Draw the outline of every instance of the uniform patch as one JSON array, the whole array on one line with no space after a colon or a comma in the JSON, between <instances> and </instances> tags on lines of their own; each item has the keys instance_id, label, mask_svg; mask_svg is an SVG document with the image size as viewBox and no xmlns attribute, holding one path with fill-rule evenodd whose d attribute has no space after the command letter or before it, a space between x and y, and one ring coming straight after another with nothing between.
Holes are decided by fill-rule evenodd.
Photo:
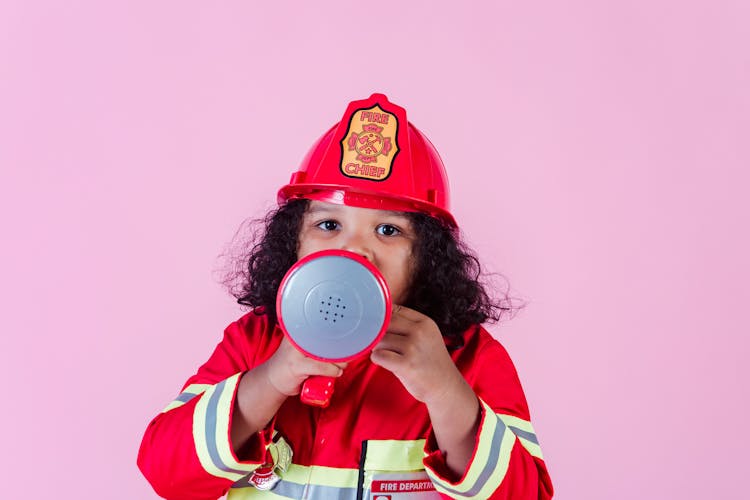
<instances>
[{"instance_id":1,"label":"uniform patch","mask_svg":"<svg viewBox=\"0 0 750 500\"><path fill-rule=\"evenodd\" d=\"M273 489L281 479L280 475L287 471L291 463L293 454L291 448L283 437L277 434L275 435L274 440L269 446L266 453L270 455L271 461L259 467L247 478L247 482L259 490L265 491Z\"/></svg>"},{"instance_id":2,"label":"uniform patch","mask_svg":"<svg viewBox=\"0 0 750 500\"><path fill-rule=\"evenodd\" d=\"M417 471L413 472L391 473L376 473L372 478L369 498L372 500L398 500L406 498L428 500L441 498L434 485L424 471Z\"/></svg>"},{"instance_id":3,"label":"uniform patch","mask_svg":"<svg viewBox=\"0 0 750 500\"><path fill-rule=\"evenodd\" d=\"M342 152L342 158L340 166L341 173L346 176L377 181L382 181L390 175L393 162L399 150L397 140L398 124L397 117L376 105L370 108L356 110L352 115L347 132L341 142Z\"/></svg>"},{"instance_id":4,"label":"uniform patch","mask_svg":"<svg viewBox=\"0 0 750 500\"><path fill-rule=\"evenodd\" d=\"M266 491L271 489L280 481L280 477L274 472L273 466L262 466L255 470L248 478L248 483L259 490Z\"/></svg>"}]
</instances>

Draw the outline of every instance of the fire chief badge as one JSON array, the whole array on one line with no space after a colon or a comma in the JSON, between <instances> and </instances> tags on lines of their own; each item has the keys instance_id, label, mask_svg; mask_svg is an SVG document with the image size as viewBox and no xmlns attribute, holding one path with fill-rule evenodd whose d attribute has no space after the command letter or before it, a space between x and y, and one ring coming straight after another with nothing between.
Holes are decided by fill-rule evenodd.
<instances>
[{"instance_id":1,"label":"fire chief badge","mask_svg":"<svg viewBox=\"0 0 750 500\"><path fill-rule=\"evenodd\" d=\"M342 150L341 171L345 176L376 181L385 180L390 175L393 162L399 150L397 141L398 123L396 116L383 110L378 104L368 109L360 109L353 112L349 122L349 127L341 143Z\"/></svg>"}]
</instances>

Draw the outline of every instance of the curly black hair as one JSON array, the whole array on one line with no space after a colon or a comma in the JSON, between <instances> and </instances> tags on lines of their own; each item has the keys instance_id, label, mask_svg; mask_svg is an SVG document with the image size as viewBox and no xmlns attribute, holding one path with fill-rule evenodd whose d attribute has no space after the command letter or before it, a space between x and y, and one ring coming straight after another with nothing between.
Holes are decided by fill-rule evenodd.
<instances>
[{"instance_id":1,"label":"curly black hair","mask_svg":"<svg viewBox=\"0 0 750 500\"><path fill-rule=\"evenodd\" d=\"M307 199L293 199L275 209L268 212L264 218L251 221L254 229L249 245L242 241L238 243L244 247L239 249L238 255L229 257L232 269L225 278L225 284L241 305L252 307L257 314L267 314L271 323L276 323L276 295L282 279L286 273L297 260L297 249L302 220L309 204ZM243 236L241 229L234 239Z\"/></svg>"},{"instance_id":2,"label":"curly black hair","mask_svg":"<svg viewBox=\"0 0 750 500\"><path fill-rule=\"evenodd\" d=\"M457 230L450 228L437 219L422 213L407 213L415 232L414 252L416 265L408 296L403 305L416 310L432 318L453 348L463 345L462 334L470 326L498 320L506 314L511 315L520 308L505 290L498 300L488 293L479 261L472 251L461 241ZM227 275L225 283L240 304L254 308L255 313L267 315L273 324L277 320L275 304L278 288L284 275L297 259L298 238L303 218L309 204L309 200L293 199L271 211L262 219L254 221L256 228L251 244L244 247L233 261L234 271Z\"/></svg>"},{"instance_id":3,"label":"curly black hair","mask_svg":"<svg viewBox=\"0 0 750 500\"><path fill-rule=\"evenodd\" d=\"M450 228L437 219L422 213L408 213L417 237L413 248L417 263L406 305L428 316L436 322L444 336L452 340L451 345L458 346L463 345L462 333L470 326L498 320L505 314L512 315L520 306L514 306L514 300L509 296L506 281L505 291L499 299L495 299L488 291L478 258L461 240L457 231Z\"/></svg>"}]
</instances>

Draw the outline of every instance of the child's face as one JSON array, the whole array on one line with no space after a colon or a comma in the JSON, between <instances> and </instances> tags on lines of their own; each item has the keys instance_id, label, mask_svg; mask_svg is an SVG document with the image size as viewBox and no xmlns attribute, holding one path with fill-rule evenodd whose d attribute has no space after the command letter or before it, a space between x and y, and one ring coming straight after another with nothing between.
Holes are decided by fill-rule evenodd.
<instances>
[{"instance_id":1,"label":"child's face","mask_svg":"<svg viewBox=\"0 0 750 500\"><path fill-rule=\"evenodd\" d=\"M393 302L399 304L406 300L414 265L412 250L415 236L409 217L400 212L362 208L334 204L312 200L304 216L300 232L297 257L300 259L314 252L329 249L343 249L359 254L375 265L384 277L390 290Z\"/></svg>"}]
</instances>

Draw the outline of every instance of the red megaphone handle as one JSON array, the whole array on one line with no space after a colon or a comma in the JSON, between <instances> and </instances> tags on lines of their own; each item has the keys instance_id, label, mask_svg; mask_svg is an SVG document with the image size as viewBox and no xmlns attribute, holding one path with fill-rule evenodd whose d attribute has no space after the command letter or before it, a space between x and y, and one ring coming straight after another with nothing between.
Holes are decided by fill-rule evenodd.
<instances>
[{"instance_id":1,"label":"red megaphone handle","mask_svg":"<svg viewBox=\"0 0 750 500\"><path fill-rule=\"evenodd\" d=\"M303 403L324 408L329 406L334 387L334 378L325 376L310 376L303 384L300 398Z\"/></svg>"}]
</instances>

